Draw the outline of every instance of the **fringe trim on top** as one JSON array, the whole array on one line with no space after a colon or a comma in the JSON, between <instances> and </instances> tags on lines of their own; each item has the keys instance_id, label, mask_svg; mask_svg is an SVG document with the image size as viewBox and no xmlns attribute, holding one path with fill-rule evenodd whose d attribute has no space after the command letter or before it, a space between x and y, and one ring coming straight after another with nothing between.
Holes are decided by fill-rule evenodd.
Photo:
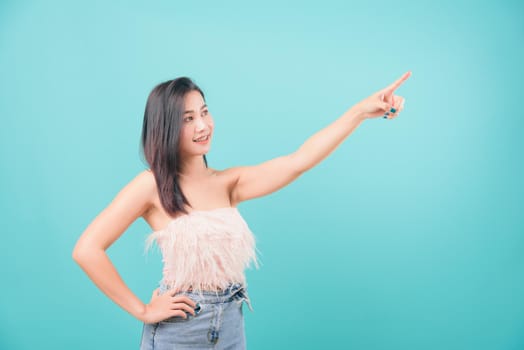
<instances>
[{"instance_id":1,"label":"fringe trim on top","mask_svg":"<svg viewBox=\"0 0 524 350\"><path fill-rule=\"evenodd\" d=\"M182 291L191 290L198 292L210 290L225 289L232 283L241 283L246 286L244 270L253 265L258 269L259 265L256 254L255 239L251 231L236 207L225 207L206 211L193 211L188 214L180 216L172 220L164 229L152 232L146 240L146 251L150 249L155 240L161 251L164 265L161 283L175 291Z\"/></svg>"}]
</instances>

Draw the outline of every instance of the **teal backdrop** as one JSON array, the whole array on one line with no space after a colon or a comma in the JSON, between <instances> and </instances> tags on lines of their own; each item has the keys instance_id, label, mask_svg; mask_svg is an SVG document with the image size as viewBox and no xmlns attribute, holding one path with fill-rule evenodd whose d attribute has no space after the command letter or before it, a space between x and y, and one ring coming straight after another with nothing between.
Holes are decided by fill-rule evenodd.
<instances>
[{"instance_id":1,"label":"teal backdrop","mask_svg":"<svg viewBox=\"0 0 524 350\"><path fill-rule=\"evenodd\" d=\"M85 228L128 182L147 166L139 158L139 139L147 94L157 83L180 76L191 76L203 89L217 127L208 163L215 168L254 164L294 151L313 133L332 122L349 107L411 70L414 74L397 92L406 98L405 110L396 120L367 119L330 157L280 192L241 204L240 210L256 236L262 267L246 271L254 312L244 308L248 349L454 349L497 350L524 349L524 284L523 155L524 5L518 1L354 1L291 2L265 1L251 4L241 1L2 1L0 5L0 150L2 171L0 175L2 230L0 321L0 349L137 349L143 325L112 302L98 290L71 258L73 246ZM146 303L161 277L161 258L157 248L145 255L144 240L151 231L145 220L139 218L107 252L128 285Z\"/></svg>"}]
</instances>

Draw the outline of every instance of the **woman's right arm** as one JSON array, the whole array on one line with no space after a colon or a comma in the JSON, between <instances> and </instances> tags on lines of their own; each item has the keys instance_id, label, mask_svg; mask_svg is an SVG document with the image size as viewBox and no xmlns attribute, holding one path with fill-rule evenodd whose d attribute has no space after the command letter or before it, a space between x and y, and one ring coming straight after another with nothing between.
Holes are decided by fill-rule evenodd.
<instances>
[{"instance_id":1,"label":"woman's right arm","mask_svg":"<svg viewBox=\"0 0 524 350\"><path fill-rule=\"evenodd\" d=\"M143 171L122 189L108 206L90 223L77 242L72 253L73 258L100 290L121 307L136 318L147 323L153 323L172 316L179 316L186 317L184 310L194 313L195 302L186 297L174 297L167 293L158 297L155 292L149 304L145 304L127 287L107 255L106 251L125 231L137 218L141 216L152 206L154 193L156 193L156 185L153 174L148 171Z\"/></svg>"}]
</instances>

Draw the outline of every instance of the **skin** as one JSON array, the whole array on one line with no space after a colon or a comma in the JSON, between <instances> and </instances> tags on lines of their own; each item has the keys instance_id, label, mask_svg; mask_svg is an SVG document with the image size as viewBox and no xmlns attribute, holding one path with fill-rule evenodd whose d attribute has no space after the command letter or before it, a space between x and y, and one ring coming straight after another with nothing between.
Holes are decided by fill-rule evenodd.
<instances>
[{"instance_id":1,"label":"skin","mask_svg":"<svg viewBox=\"0 0 524 350\"><path fill-rule=\"evenodd\" d=\"M196 90L185 95L185 108L184 121L180 137L180 153L182 160L180 183L182 189L192 207L187 210L208 210L217 208L237 206L240 202L270 194L284 187L323 160L343 142L364 120L380 117L393 106L397 112L388 116L388 120L396 118L404 107L404 98L393 93L412 73L407 72L389 86L376 92L350 108L332 123L309 138L293 153L272 159L258 165L237 167L221 170L206 168L202 156L210 150L214 126L213 119L201 95ZM160 202L154 176L150 170L145 170L132 179L116 196L112 201L88 226L82 234L74 247L73 258L98 287L113 301L133 316L145 323L155 323L173 316L187 317L186 311L194 315L195 302L186 296L175 296L171 293L158 294L158 289L154 289L150 302L145 304L127 287L105 252L126 230L134 221L141 217L156 231L165 227L173 218L166 213ZM209 135L209 141L197 144L194 140L205 135Z\"/></svg>"}]
</instances>

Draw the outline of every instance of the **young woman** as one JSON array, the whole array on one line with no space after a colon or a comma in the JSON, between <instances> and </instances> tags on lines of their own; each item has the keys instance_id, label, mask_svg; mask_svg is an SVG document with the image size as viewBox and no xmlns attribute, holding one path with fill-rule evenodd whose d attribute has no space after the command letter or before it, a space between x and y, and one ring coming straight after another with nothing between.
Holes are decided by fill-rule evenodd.
<instances>
[{"instance_id":1,"label":"young woman","mask_svg":"<svg viewBox=\"0 0 524 350\"><path fill-rule=\"evenodd\" d=\"M254 241L252 233L236 208L240 202L269 194L282 188L324 159L366 119L381 117L392 119L398 116L404 105L404 98L394 95L395 90L412 74L407 72L391 85L373 94L350 108L332 123L312 136L293 153L253 166L244 166L221 170L208 167L205 155L210 149L213 133L214 123L205 101L204 94L189 78L183 77L160 84L153 89L147 101L143 124L141 144L149 169L140 173L120 191L111 203L93 220L80 237L73 251L73 258L100 289L112 300L143 323L141 349L171 349L181 347L224 349L245 349L244 323L242 308L243 300L250 306L243 269L256 261ZM148 240L149 245L155 240L162 251L164 266L160 287L154 291L149 303L145 304L126 286L105 252L138 217L143 217L153 230Z\"/></svg>"}]
</instances>

